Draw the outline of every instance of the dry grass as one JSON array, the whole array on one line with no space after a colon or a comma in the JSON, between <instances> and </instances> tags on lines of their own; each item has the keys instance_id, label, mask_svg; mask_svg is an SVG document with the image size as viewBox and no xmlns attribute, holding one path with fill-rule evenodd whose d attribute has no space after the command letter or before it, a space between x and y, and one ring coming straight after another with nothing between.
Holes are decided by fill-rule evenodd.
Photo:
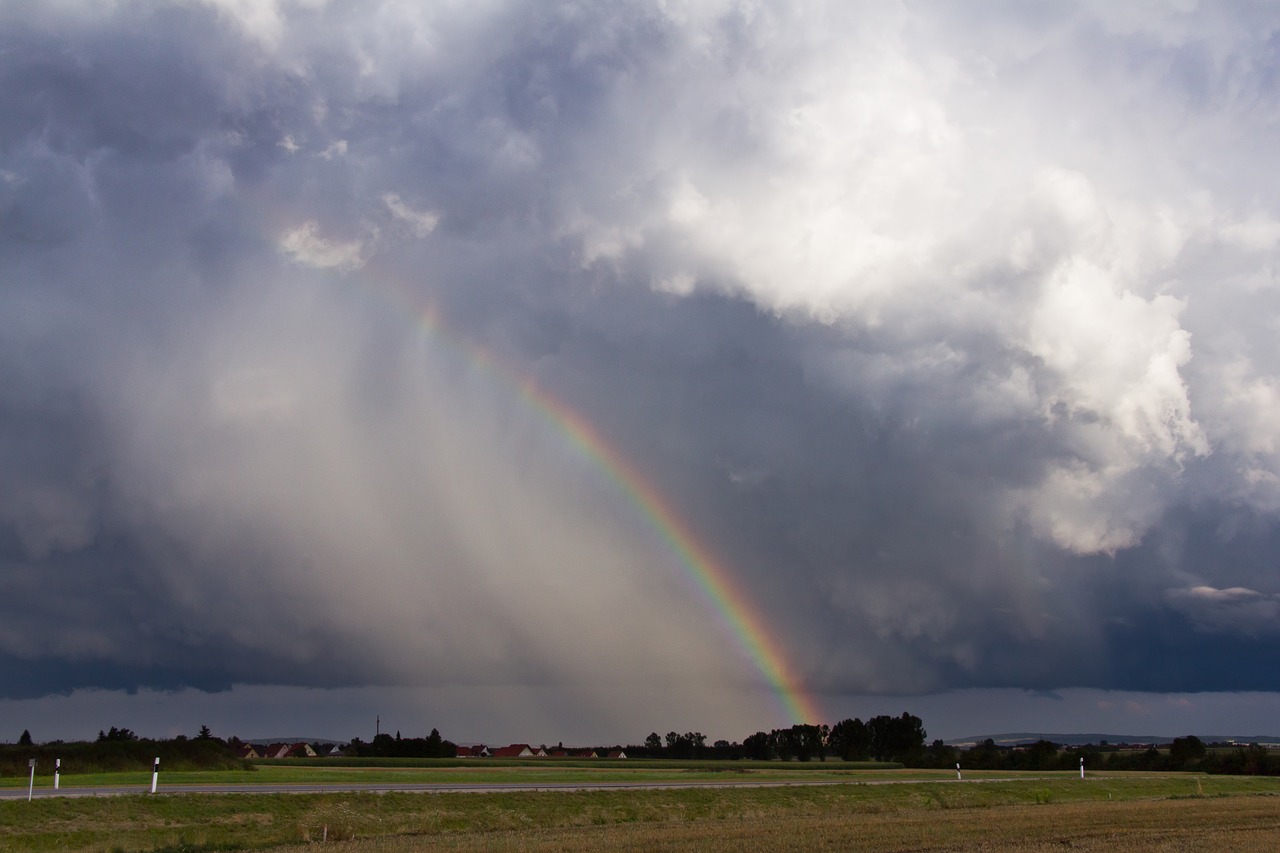
<instances>
[{"instance_id":1,"label":"dry grass","mask_svg":"<svg viewBox=\"0 0 1280 853\"><path fill-rule=\"evenodd\" d=\"M334 843L324 846L341 853L404 853L426 849L446 851L515 851L573 853L592 851L772 851L990 851L994 853L1044 853L1048 851L1129 851L1143 853L1240 851L1244 853L1280 851L1280 797L1245 796L1224 798L1071 803L951 809L917 807L886 813L772 814L766 817L613 824L590 827L537 828L456 835L435 835ZM276 848L279 853L301 853L315 849L315 844Z\"/></svg>"}]
</instances>

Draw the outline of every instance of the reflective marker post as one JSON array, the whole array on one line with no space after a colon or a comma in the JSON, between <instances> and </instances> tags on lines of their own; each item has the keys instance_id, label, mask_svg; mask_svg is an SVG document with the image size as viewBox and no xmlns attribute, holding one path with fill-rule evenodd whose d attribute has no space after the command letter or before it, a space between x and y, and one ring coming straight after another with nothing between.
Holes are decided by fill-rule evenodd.
<instances>
[{"instance_id":1,"label":"reflective marker post","mask_svg":"<svg viewBox=\"0 0 1280 853\"><path fill-rule=\"evenodd\" d=\"M958 780L962 780L960 764L957 762L956 766L957 778Z\"/></svg>"},{"instance_id":2,"label":"reflective marker post","mask_svg":"<svg viewBox=\"0 0 1280 853\"><path fill-rule=\"evenodd\" d=\"M155 757L153 768L153 773L150 792L155 795L157 789L158 774L159 764L159 758Z\"/></svg>"},{"instance_id":3,"label":"reflective marker post","mask_svg":"<svg viewBox=\"0 0 1280 853\"><path fill-rule=\"evenodd\" d=\"M36 764L36 759L29 759L30 777L28 801L30 802L32 799L34 783L34 775Z\"/></svg>"},{"instance_id":4,"label":"reflective marker post","mask_svg":"<svg viewBox=\"0 0 1280 853\"><path fill-rule=\"evenodd\" d=\"M1084 763L1084 758L1085 757L1081 756L1080 761L1080 777L1082 780L1085 778Z\"/></svg>"},{"instance_id":5,"label":"reflective marker post","mask_svg":"<svg viewBox=\"0 0 1280 853\"><path fill-rule=\"evenodd\" d=\"M55 792L60 786L60 758L55 760L54 787Z\"/></svg>"}]
</instances>

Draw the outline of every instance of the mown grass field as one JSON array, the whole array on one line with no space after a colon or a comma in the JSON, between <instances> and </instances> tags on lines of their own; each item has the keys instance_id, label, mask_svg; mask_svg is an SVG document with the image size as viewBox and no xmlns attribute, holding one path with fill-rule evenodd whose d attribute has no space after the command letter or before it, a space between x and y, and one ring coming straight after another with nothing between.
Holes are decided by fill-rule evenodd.
<instances>
[{"instance_id":1,"label":"mown grass field","mask_svg":"<svg viewBox=\"0 0 1280 853\"><path fill-rule=\"evenodd\" d=\"M844 784L815 787L735 788L720 786L680 790L438 794L404 793L246 794L154 796L142 794L94 798L0 802L0 849L8 851L103 851L299 850L323 843L353 853L423 850L878 850L1280 850L1280 778L1117 774L1081 779L1070 774L1044 774L983 781L975 773L963 783L926 778L917 771L845 771ZM793 780L805 775L822 778L821 767L786 771ZM500 768L504 772L542 777L546 769ZM323 770L279 768L315 779ZM655 775L671 774L671 768L653 768ZM426 772L419 768L392 772Z\"/></svg>"}]
</instances>

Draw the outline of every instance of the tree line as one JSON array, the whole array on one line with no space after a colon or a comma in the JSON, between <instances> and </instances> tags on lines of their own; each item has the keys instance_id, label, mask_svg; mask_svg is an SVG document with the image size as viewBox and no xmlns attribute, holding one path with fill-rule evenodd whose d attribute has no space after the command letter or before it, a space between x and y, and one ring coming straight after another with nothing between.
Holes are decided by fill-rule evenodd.
<instances>
[{"instance_id":1,"label":"tree line","mask_svg":"<svg viewBox=\"0 0 1280 853\"><path fill-rule=\"evenodd\" d=\"M797 724L787 728L756 732L737 744L722 740L707 745L706 736L698 732L679 733L670 731L664 738L653 732L645 740L644 744L626 747L628 755L638 757L681 759L770 760L824 761L831 757L849 761L903 762L923 748L926 734L921 718L905 712L900 717L881 715L864 722L858 718L847 719L830 726L823 724Z\"/></svg>"},{"instance_id":2,"label":"tree line","mask_svg":"<svg viewBox=\"0 0 1280 853\"><path fill-rule=\"evenodd\" d=\"M1186 771L1242 775L1280 775L1280 754L1255 745L1206 744L1194 736L1176 738L1165 748L1133 749L1104 743L1067 747L1043 740L1020 746L1002 746L989 739L964 750L935 739L928 747L922 719L906 712L897 717L882 715L867 720L847 719L830 726L800 724L750 735L740 743L718 740L710 744L701 732L650 734L642 744L624 748L630 758L725 760L865 761L894 762L917 768L952 768L959 763L964 769L1064 771L1078 770L1082 758L1087 770ZM241 740L215 738L206 725L192 738L182 735L165 741L142 738L128 728L113 727L99 732L96 741L35 743L26 729L15 745L0 744L0 776L25 776L29 759L37 758L37 775L51 775L55 758L62 760L63 773L107 772L148 768L158 755L163 769L178 770L251 768L234 753ZM458 747L433 728L427 737L402 738L399 734L378 734L370 743L354 738L343 754L363 758L453 758Z\"/></svg>"},{"instance_id":3,"label":"tree line","mask_svg":"<svg viewBox=\"0 0 1280 853\"><path fill-rule=\"evenodd\" d=\"M429 736L422 738L402 738L398 730L393 738L390 734L379 734L368 744L358 738L352 739L344 754L349 757L446 758L457 757L457 746L452 742L444 739L434 727Z\"/></svg>"},{"instance_id":4,"label":"tree line","mask_svg":"<svg viewBox=\"0 0 1280 853\"><path fill-rule=\"evenodd\" d=\"M37 745L26 730L15 745L0 745L0 776L27 776L29 759L37 759L36 776L52 776L56 760L61 760L61 771L66 774L131 771L150 768L157 756L164 770L201 770L252 769L249 764L240 760L225 741L214 737L203 727L201 735L192 738L182 735L175 738L157 740L140 737L128 728L111 727L108 731L100 731L95 741L64 742L59 740Z\"/></svg>"},{"instance_id":5,"label":"tree line","mask_svg":"<svg viewBox=\"0 0 1280 853\"><path fill-rule=\"evenodd\" d=\"M0 744L0 776L26 775L28 760L37 759L37 776L52 775L55 759L60 759L63 773L115 772L150 768L157 755L164 770L252 769L252 764L239 758L236 750L244 743L235 736L225 739L215 737L207 725L202 725L194 737L183 735L170 739L153 739L141 737L129 728L115 726L99 731L95 741L35 743L28 729L23 731L15 745ZM355 737L343 751L344 756L372 758L454 758L458 748L433 728L428 736L403 738L400 734L379 734L369 743ZM317 743L310 744L321 756L334 744Z\"/></svg>"},{"instance_id":6,"label":"tree line","mask_svg":"<svg viewBox=\"0 0 1280 853\"><path fill-rule=\"evenodd\" d=\"M923 768L952 768L958 763L964 768L979 770L1030 770L1034 771L1077 770L1083 760L1086 770L1141 771L1191 771L1230 775L1280 775L1280 756L1258 745L1206 744L1196 736L1174 738L1166 748L1160 749L1153 746L1137 749L1104 743L1075 746L1063 746L1044 740L1017 746L1002 746L989 739L963 750L936 740L928 747L908 757L907 766Z\"/></svg>"}]
</instances>

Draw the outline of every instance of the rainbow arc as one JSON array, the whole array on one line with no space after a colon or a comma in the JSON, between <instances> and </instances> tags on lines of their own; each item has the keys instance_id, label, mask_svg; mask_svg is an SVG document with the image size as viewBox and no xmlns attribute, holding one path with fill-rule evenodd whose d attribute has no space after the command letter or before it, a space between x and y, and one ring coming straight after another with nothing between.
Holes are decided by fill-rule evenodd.
<instances>
[{"instance_id":1,"label":"rainbow arc","mask_svg":"<svg viewBox=\"0 0 1280 853\"><path fill-rule=\"evenodd\" d=\"M495 354L449 329L434 309L414 310L405 298L385 291L413 318L426 337L458 353L470 364L499 381L552 426L628 500L679 561L710 608L738 646L768 684L786 718L795 723L821 723L821 711L803 689L779 643L730 570L681 517L673 503L584 417Z\"/></svg>"}]
</instances>

